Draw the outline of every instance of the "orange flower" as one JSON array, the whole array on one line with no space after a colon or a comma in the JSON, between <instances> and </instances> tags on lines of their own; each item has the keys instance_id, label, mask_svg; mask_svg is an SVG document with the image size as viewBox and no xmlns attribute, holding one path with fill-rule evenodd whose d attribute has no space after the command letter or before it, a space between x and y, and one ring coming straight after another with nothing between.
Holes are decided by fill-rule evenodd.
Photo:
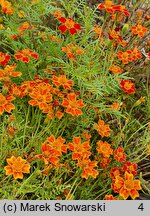
<instances>
[{"instance_id":1,"label":"orange flower","mask_svg":"<svg viewBox=\"0 0 150 216\"><path fill-rule=\"evenodd\" d=\"M23 173L29 173L30 171L29 172L30 168L30 165L25 163L28 162L20 157L20 156L16 158L17 157L12 156L11 158L7 159L7 163L10 165L4 167L5 171L6 171L6 175L11 175L11 174L13 175L15 179L23 179Z\"/></svg>"},{"instance_id":2,"label":"orange flower","mask_svg":"<svg viewBox=\"0 0 150 216\"><path fill-rule=\"evenodd\" d=\"M121 74L123 71L120 67L116 65L113 65L108 69L115 74Z\"/></svg>"},{"instance_id":3,"label":"orange flower","mask_svg":"<svg viewBox=\"0 0 150 216\"><path fill-rule=\"evenodd\" d=\"M5 66L7 63L8 65L8 61L12 58L10 56L5 54L5 53L0 52L0 65Z\"/></svg>"},{"instance_id":4,"label":"orange flower","mask_svg":"<svg viewBox=\"0 0 150 216\"><path fill-rule=\"evenodd\" d=\"M28 30L33 29L33 26L31 25L27 22L23 22L21 26L18 27L18 31L21 35L24 31Z\"/></svg>"},{"instance_id":5,"label":"orange flower","mask_svg":"<svg viewBox=\"0 0 150 216\"><path fill-rule=\"evenodd\" d=\"M115 150L114 151L114 159L117 161L121 162L125 162L126 160L126 156L124 152L124 149L120 147Z\"/></svg>"},{"instance_id":6,"label":"orange flower","mask_svg":"<svg viewBox=\"0 0 150 216\"><path fill-rule=\"evenodd\" d=\"M62 106L66 107L68 108L64 111L67 113L72 114L70 115L75 116L79 117L77 116L82 115L82 111L78 108L82 108L86 106L85 105L82 100L83 99L77 100L76 99L76 94L74 93L70 93L67 95L68 99L64 98L63 101Z\"/></svg>"},{"instance_id":7,"label":"orange flower","mask_svg":"<svg viewBox=\"0 0 150 216\"><path fill-rule=\"evenodd\" d=\"M76 57L76 55L80 55L84 53L83 49L79 47L77 46L79 45L74 45L70 43L70 45L69 43L66 47L62 47L62 52L65 52L69 58L70 58L73 62Z\"/></svg>"},{"instance_id":8,"label":"orange flower","mask_svg":"<svg viewBox=\"0 0 150 216\"><path fill-rule=\"evenodd\" d=\"M53 11L52 14L53 16L57 18L61 18L63 16L63 12L60 10L55 10L57 11Z\"/></svg>"},{"instance_id":9,"label":"orange flower","mask_svg":"<svg viewBox=\"0 0 150 216\"><path fill-rule=\"evenodd\" d=\"M60 166L59 159L58 157L52 154L51 153L52 148L51 147L49 144L43 143L42 146L42 154L37 155L34 157L44 161L44 163L47 167L49 164L50 162L51 164L49 165L55 166L53 167L57 167Z\"/></svg>"},{"instance_id":10,"label":"orange flower","mask_svg":"<svg viewBox=\"0 0 150 216\"><path fill-rule=\"evenodd\" d=\"M82 136L83 136L85 140L89 141L91 137L90 133L86 132L82 132Z\"/></svg>"},{"instance_id":11,"label":"orange flower","mask_svg":"<svg viewBox=\"0 0 150 216\"><path fill-rule=\"evenodd\" d=\"M110 129L109 125L105 124L106 123L102 120L99 120L97 125L97 123L94 123L94 128L98 131L99 135L101 135L103 138L104 136L109 137L110 135Z\"/></svg>"},{"instance_id":12,"label":"orange flower","mask_svg":"<svg viewBox=\"0 0 150 216\"><path fill-rule=\"evenodd\" d=\"M113 179L117 178L115 177L117 176L121 176L122 174L122 170L119 168L115 167L111 169L110 173L110 177Z\"/></svg>"},{"instance_id":13,"label":"orange flower","mask_svg":"<svg viewBox=\"0 0 150 216\"><path fill-rule=\"evenodd\" d=\"M16 67L16 65L14 64L12 65L7 65L2 71L0 68L0 80L5 80L3 79L10 77L8 76L17 77L22 75L22 73L20 72L14 72L14 71Z\"/></svg>"},{"instance_id":14,"label":"orange flower","mask_svg":"<svg viewBox=\"0 0 150 216\"><path fill-rule=\"evenodd\" d=\"M60 119L64 116L64 113L60 111L57 111L56 114L57 118Z\"/></svg>"},{"instance_id":15,"label":"orange flower","mask_svg":"<svg viewBox=\"0 0 150 216\"><path fill-rule=\"evenodd\" d=\"M115 102L109 106L111 108L116 110L120 110L120 104L116 102Z\"/></svg>"},{"instance_id":16,"label":"orange flower","mask_svg":"<svg viewBox=\"0 0 150 216\"><path fill-rule=\"evenodd\" d=\"M103 168L109 167L108 166L110 163L110 159L108 157L104 157L100 159L100 166Z\"/></svg>"},{"instance_id":17,"label":"orange flower","mask_svg":"<svg viewBox=\"0 0 150 216\"><path fill-rule=\"evenodd\" d=\"M101 10L105 10L104 9L108 12L111 13L118 12L122 13L126 16L129 16L129 12L128 11L125 7L126 6L120 5L114 5L112 1L110 0L105 0L105 3L104 4L100 4L98 8Z\"/></svg>"},{"instance_id":18,"label":"orange flower","mask_svg":"<svg viewBox=\"0 0 150 216\"><path fill-rule=\"evenodd\" d=\"M49 153L52 155L56 155L54 156L58 157L62 156L62 152L65 153L67 152L67 147L68 149L67 145L63 144L65 143L65 139L63 139L60 135L56 140L55 138L52 134L51 136L47 138L47 139L44 143L44 144L48 144L49 146Z\"/></svg>"},{"instance_id":19,"label":"orange flower","mask_svg":"<svg viewBox=\"0 0 150 216\"><path fill-rule=\"evenodd\" d=\"M130 81L132 80L122 80L120 83L122 90L126 93L130 94L134 93L135 89L135 85Z\"/></svg>"},{"instance_id":20,"label":"orange flower","mask_svg":"<svg viewBox=\"0 0 150 216\"><path fill-rule=\"evenodd\" d=\"M32 91L29 95L32 99L33 100L29 100L28 103L33 106L39 106L39 109L44 110L46 108L47 108L48 105L46 104L52 101L52 94L50 92L51 87L48 83L47 85L40 83L42 84L40 84L32 90Z\"/></svg>"},{"instance_id":21,"label":"orange flower","mask_svg":"<svg viewBox=\"0 0 150 216\"><path fill-rule=\"evenodd\" d=\"M24 50L20 50L16 51L19 52L13 56L18 60L22 60L20 61L28 63L30 62L30 58L28 57L31 57L37 59L38 58L38 54L35 53L31 50L27 49L22 49Z\"/></svg>"},{"instance_id":22,"label":"orange flower","mask_svg":"<svg viewBox=\"0 0 150 216\"><path fill-rule=\"evenodd\" d=\"M124 52L120 51L118 53L118 58L122 60L123 64L127 64L131 61L133 60L131 59L130 54L133 52L130 50L128 50Z\"/></svg>"},{"instance_id":23,"label":"orange flower","mask_svg":"<svg viewBox=\"0 0 150 216\"><path fill-rule=\"evenodd\" d=\"M64 32L69 31L70 34L72 35L76 34L78 30L81 30L81 26L77 23L75 23L73 19L69 18L66 18L62 17L57 19L62 23L58 28L61 32L62 33L66 33Z\"/></svg>"},{"instance_id":24,"label":"orange flower","mask_svg":"<svg viewBox=\"0 0 150 216\"><path fill-rule=\"evenodd\" d=\"M137 173L137 164L134 164L128 161L123 165L123 169L124 171L134 175L134 177Z\"/></svg>"},{"instance_id":25,"label":"orange flower","mask_svg":"<svg viewBox=\"0 0 150 216\"><path fill-rule=\"evenodd\" d=\"M7 96L6 97L1 94L0 95L0 115L2 115L5 110L6 112L10 113L12 109L15 109L14 103L13 105L11 102L12 101L16 98L14 97L9 95Z\"/></svg>"},{"instance_id":26,"label":"orange flower","mask_svg":"<svg viewBox=\"0 0 150 216\"><path fill-rule=\"evenodd\" d=\"M73 151L72 158L74 160L80 160L84 157L88 158L91 154L92 153L88 151L91 149L91 148L89 144L89 141L88 141L81 143L81 138L79 137L73 137L73 143L68 143L68 149L72 151Z\"/></svg>"},{"instance_id":27,"label":"orange flower","mask_svg":"<svg viewBox=\"0 0 150 216\"><path fill-rule=\"evenodd\" d=\"M114 185L118 187L119 189L119 195L124 198L125 201L130 195L132 199L136 199L134 198L139 197L139 194L137 190L141 190L140 182L141 181L132 179L134 178L133 174L129 174L128 172L125 172L124 178L120 177L121 176L116 176L116 178L114 182Z\"/></svg>"},{"instance_id":28,"label":"orange flower","mask_svg":"<svg viewBox=\"0 0 150 216\"><path fill-rule=\"evenodd\" d=\"M93 30L91 31L94 32L96 37L99 37L103 35L105 33L103 33L101 28L97 25L95 25Z\"/></svg>"},{"instance_id":29,"label":"orange flower","mask_svg":"<svg viewBox=\"0 0 150 216\"><path fill-rule=\"evenodd\" d=\"M93 167L97 167L97 162L95 161L91 161L90 159L84 158L82 160L78 161L77 166L82 167L83 171L82 169L82 175L81 173L82 178L88 179L89 175L90 176L94 178L96 178L98 175L98 171Z\"/></svg>"},{"instance_id":30,"label":"orange flower","mask_svg":"<svg viewBox=\"0 0 150 216\"><path fill-rule=\"evenodd\" d=\"M133 34L140 36L138 37L143 37L144 35L148 30L148 29L139 24L138 24L135 26L131 27L131 32L132 30Z\"/></svg>"},{"instance_id":31,"label":"orange flower","mask_svg":"<svg viewBox=\"0 0 150 216\"><path fill-rule=\"evenodd\" d=\"M99 10L104 10L104 8L107 12L111 13L115 12L114 11L113 7L114 5L111 0L105 0L105 3L103 4L101 4L98 6Z\"/></svg>"},{"instance_id":32,"label":"orange flower","mask_svg":"<svg viewBox=\"0 0 150 216\"><path fill-rule=\"evenodd\" d=\"M108 32L109 39L114 41L113 45L114 43L114 47L116 44L120 44L121 46L125 46L126 45L126 41L122 39L122 37L121 36L118 28L114 28L116 29L110 30Z\"/></svg>"},{"instance_id":33,"label":"orange flower","mask_svg":"<svg viewBox=\"0 0 150 216\"><path fill-rule=\"evenodd\" d=\"M112 156L113 152L113 151L110 144L108 144L105 140L104 142L101 140L97 142L98 145L97 150L99 154L103 154L103 157L109 158L111 154Z\"/></svg>"},{"instance_id":34,"label":"orange flower","mask_svg":"<svg viewBox=\"0 0 150 216\"><path fill-rule=\"evenodd\" d=\"M116 198L111 194L110 195L106 195L105 198L105 200L119 200Z\"/></svg>"},{"instance_id":35,"label":"orange flower","mask_svg":"<svg viewBox=\"0 0 150 216\"><path fill-rule=\"evenodd\" d=\"M1 11L4 13L10 15L14 13L14 9L13 11L12 6L10 2L3 0L0 1L1 8L2 6Z\"/></svg>"},{"instance_id":36,"label":"orange flower","mask_svg":"<svg viewBox=\"0 0 150 216\"><path fill-rule=\"evenodd\" d=\"M68 80L66 77L66 75L62 75L56 76L54 75L52 78L53 84L55 84L57 86L63 86L64 89L71 90L71 86L73 86L73 80Z\"/></svg>"}]
</instances>

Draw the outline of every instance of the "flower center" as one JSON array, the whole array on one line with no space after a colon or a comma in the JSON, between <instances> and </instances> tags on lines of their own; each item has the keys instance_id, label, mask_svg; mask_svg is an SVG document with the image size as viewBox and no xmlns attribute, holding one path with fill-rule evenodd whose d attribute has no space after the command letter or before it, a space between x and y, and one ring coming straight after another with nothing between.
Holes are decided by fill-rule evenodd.
<instances>
[{"instance_id":1,"label":"flower center","mask_svg":"<svg viewBox=\"0 0 150 216\"><path fill-rule=\"evenodd\" d=\"M124 86L126 90L127 88L127 90L131 89L132 85L131 83L127 82L126 82Z\"/></svg>"},{"instance_id":2,"label":"flower center","mask_svg":"<svg viewBox=\"0 0 150 216\"><path fill-rule=\"evenodd\" d=\"M134 189L134 181L128 180L126 180L125 183L125 187L127 190L131 190Z\"/></svg>"},{"instance_id":3,"label":"flower center","mask_svg":"<svg viewBox=\"0 0 150 216\"><path fill-rule=\"evenodd\" d=\"M73 28L74 26L74 21L67 19L65 23L65 26L69 29Z\"/></svg>"}]
</instances>

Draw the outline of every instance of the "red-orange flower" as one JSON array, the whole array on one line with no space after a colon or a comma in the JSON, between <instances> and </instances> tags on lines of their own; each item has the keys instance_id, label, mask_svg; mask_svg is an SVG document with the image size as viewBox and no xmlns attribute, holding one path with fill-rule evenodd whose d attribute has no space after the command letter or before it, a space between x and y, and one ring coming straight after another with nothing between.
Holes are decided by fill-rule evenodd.
<instances>
[{"instance_id":1,"label":"red-orange flower","mask_svg":"<svg viewBox=\"0 0 150 216\"><path fill-rule=\"evenodd\" d=\"M4 80L9 77L12 76L13 77L17 77L22 75L22 73L17 71L14 72L14 71L16 67L16 65L14 64L12 65L8 65L3 69L4 70L0 69L0 80Z\"/></svg>"},{"instance_id":2,"label":"red-orange flower","mask_svg":"<svg viewBox=\"0 0 150 216\"><path fill-rule=\"evenodd\" d=\"M120 67L116 65L113 65L108 69L115 74L121 74L123 71Z\"/></svg>"},{"instance_id":3,"label":"red-orange flower","mask_svg":"<svg viewBox=\"0 0 150 216\"><path fill-rule=\"evenodd\" d=\"M103 138L104 136L109 137L110 135L110 129L109 125L105 124L106 123L102 120L99 120L97 125L97 123L94 123L94 128L98 131L99 135L101 135Z\"/></svg>"},{"instance_id":4,"label":"red-orange flower","mask_svg":"<svg viewBox=\"0 0 150 216\"><path fill-rule=\"evenodd\" d=\"M115 198L111 193L110 195L106 195L105 198L105 200L117 200L117 198Z\"/></svg>"},{"instance_id":5,"label":"red-orange flower","mask_svg":"<svg viewBox=\"0 0 150 216\"><path fill-rule=\"evenodd\" d=\"M38 107L42 110L46 108L44 107L47 107L47 103L51 102L52 100L52 95L48 87L50 86L48 85L41 85L43 84L39 85L35 88L33 90L29 95L32 99L31 101L30 99L28 103L33 106L40 106Z\"/></svg>"},{"instance_id":6,"label":"red-orange flower","mask_svg":"<svg viewBox=\"0 0 150 216\"><path fill-rule=\"evenodd\" d=\"M118 189L119 187L119 195L125 199L126 200L130 195L132 199L134 199L139 196L138 190L141 190L140 182L141 181L132 179L134 178L133 174L129 174L128 172L125 172L124 178L119 176L116 176L115 180L114 181L114 187L115 185Z\"/></svg>"},{"instance_id":7,"label":"red-orange flower","mask_svg":"<svg viewBox=\"0 0 150 216\"><path fill-rule=\"evenodd\" d=\"M30 168L30 165L26 163L28 162L20 157L17 157L17 158L13 156L11 158L7 159L8 166L5 166L4 168L6 172L6 175L11 175L11 174L13 175L15 179L23 179L23 173L29 173L30 171L29 172Z\"/></svg>"},{"instance_id":8,"label":"red-orange flower","mask_svg":"<svg viewBox=\"0 0 150 216\"><path fill-rule=\"evenodd\" d=\"M5 54L6 53L0 52L0 65L5 66L7 63L8 65L8 61L12 58L10 56Z\"/></svg>"},{"instance_id":9,"label":"red-orange flower","mask_svg":"<svg viewBox=\"0 0 150 216\"><path fill-rule=\"evenodd\" d=\"M125 162L126 160L126 156L124 152L124 149L120 147L115 150L114 151L114 159L117 161L121 162Z\"/></svg>"},{"instance_id":10,"label":"red-orange flower","mask_svg":"<svg viewBox=\"0 0 150 216\"><path fill-rule=\"evenodd\" d=\"M121 176L122 174L122 170L119 168L115 167L111 169L110 173L110 177L113 179L117 178L115 177L117 176Z\"/></svg>"},{"instance_id":11,"label":"red-orange flower","mask_svg":"<svg viewBox=\"0 0 150 216\"><path fill-rule=\"evenodd\" d=\"M145 33L146 33L148 29L139 24L138 24L135 26L131 27L131 32L132 30L133 34L140 36L138 37L143 37Z\"/></svg>"},{"instance_id":12,"label":"red-orange flower","mask_svg":"<svg viewBox=\"0 0 150 216\"><path fill-rule=\"evenodd\" d=\"M69 43L66 47L62 47L62 52L65 52L69 58L70 58L73 62L76 57L76 55L82 55L84 52L84 50L77 45L74 45L70 43L70 45Z\"/></svg>"},{"instance_id":13,"label":"red-orange flower","mask_svg":"<svg viewBox=\"0 0 150 216\"><path fill-rule=\"evenodd\" d=\"M112 1L110 0L105 0L104 4L101 4L97 7L101 10L105 10L104 9L108 12L110 13L119 12L125 15L125 16L129 16L129 12L128 11L125 7L126 6L120 5L114 5Z\"/></svg>"},{"instance_id":14,"label":"red-orange flower","mask_svg":"<svg viewBox=\"0 0 150 216\"><path fill-rule=\"evenodd\" d=\"M52 148L51 147L49 144L43 143L42 146L42 154L37 155L34 157L44 161L44 163L47 167L49 164L50 162L52 166L56 167L60 166L59 159L60 158L52 154L51 153Z\"/></svg>"},{"instance_id":15,"label":"red-orange flower","mask_svg":"<svg viewBox=\"0 0 150 216\"><path fill-rule=\"evenodd\" d=\"M51 147L49 147L49 153L52 155L56 155L54 156L59 157L63 154L61 153L65 153L67 152L67 148L68 148L66 144L63 143L65 143L65 139L63 139L60 135L56 140L54 136L55 135L51 135L51 136L47 138L47 140L43 143L45 144L47 144Z\"/></svg>"},{"instance_id":16,"label":"red-orange flower","mask_svg":"<svg viewBox=\"0 0 150 216\"><path fill-rule=\"evenodd\" d=\"M116 110L120 110L120 104L116 102L112 103L114 104L109 105L109 107Z\"/></svg>"},{"instance_id":17,"label":"red-orange flower","mask_svg":"<svg viewBox=\"0 0 150 216\"><path fill-rule=\"evenodd\" d=\"M18 60L22 61L23 62L29 63L30 61L30 57L37 59L38 58L38 54L34 53L32 50L28 49L22 49L24 50L19 50L16 52L18 53L13 56Z\"/></svg>"},{"instance_id":18,"label":"red-orange flower","mask_svg":"<svg viewBox=\"0 0 150 216\"><path fill-rule=\"evenodd\" d=\"M10 2L3 0L0 1L1 8L2 6L1 10L2 12L9 15L13 14L14 10L13 11L12 6Z\"/></svg>"},{"instance_id":19,"label":"red-orange flower","mask_svg":"<svg viewBox=\"0 0 150 216\"><path fill-rule=\"evenodd\" d=\"M72 114L70 115L75 116L79 117L77 116L82 115L82 111L78 108L83 108L85 105L82 100L83 99L77 100L76 101L76 97L77 97L75 93L70 93L67 95L68 99L64 98L63 101L62 106L66 107L68 108L64 111L67 113Z\"/></svg>"},{"instance_id":20,"label":"red-orange flower","mask_svg":"<svg viewBox=\"0 0 150 216\"><path fill-rule=\"evenodd\" d=\"M94 168L97 167L97 162L95 161L91 161L90 159L84 158L82 160L78 161L77 166L82 167L83 171L82 169L82 175L81 173L82 178L88 179L89 175L90 176L94 178L96 178L98 175L98 171Z\"/></svg>"},{"instance_id":21,"label":"red-orange flower","mask_svg":"<svg viewBox=\"0 0 150 216\"><path fill-rule=\"evenodd\" d=\"M56 76L54 75L52 78L53 84L55 84L57 86L63 86L64 89L71 90L71 88L73 85L73 80L68 80L66 77L66 75L62 75Z\"/></svg>"},{"instance_id":22,"label":"red-orange flower","mask_svg":"<svg viewBox=\"0 0 150 216\"><path fill-rule=\"evenodd\" d=\"M129 161L128 161L123 165L123 169L124 171L134 175L134 177L137 173L137 164L134 164Z\"/></svg>"},{"instance_id":23,"label":"red-orange flower","mask_svg":"<svg viewBox=\"0 0 150 216\"><path fill-rule=\"evenodd\" d=\"M135 89L135 85L133 84L131 80L122 80L120 83L122 90L126 93L130 94L134 93Z\"/></svg>"},{"instance_id":24,"label":"red-orange flower","mask_svg":"<svg viewBox=\"0 0 150 216\"><path fill-rule=\"evenodd\" d=\"M15 109L14 103L13 105L11 102L12 101L16 98L14 97L9 95L7 96L6 97L1 94L0 95L0 115L2 115L4 111L8 112L9 114L11 111L11 110Z\"/></svg>"},{"instance_id":25,"label":"red-orange flower","mask_svg":"<svg viewBox=\"0 0 150 216\"><path fill-rule=\"evenodd\" d=\"M103 155L103 157L109 158L111 154L112 156L113 152L113 151L110 144L105 141L104 142L101 140L100 139L97 143L98 145L97 149L98 153Z\"/></svg>"},{"instance_id":26,"label":"red-orange flower","mask_svg":"<svg viewBox=\"0 0 150 216\"><path fill-rule=\"evenodd\" d=\"M73 137L73 143L68 143L68 149L72 151L73 151L72 158L74 160L81 160L83 157L86 158L84 157L88 158L91 154L92 153L88 151L91 149L91 148L89 144L89 141L88 141L81 143L81 138L79 137Z\"/></svg>"},{"instance_id":27,"label":"red-orange flower","mask_svg":"<svg viewBox=\"0 0 150 216\"><path fill-rule=\"evenodd\" d=\"M108 157L104 157L100 159L100 166L103 168L109 167L108 166L110 163L110 159Z\"/></svg>"},{"instance_id":28,"label":"red-orange flower","mask_svg":"<svg viewBox=\"0 0 150 216\"><path fill-rule=\"evenodd\" d=\"M57 28L63 33L66 33L64 32L69 31L70 34L72 35L76 34L78 30L81 30L81 28L80 24L74 22L74 20L70 18L66 18L62 17L58 19L62 24Z\"/></svg>"}]
</instances>

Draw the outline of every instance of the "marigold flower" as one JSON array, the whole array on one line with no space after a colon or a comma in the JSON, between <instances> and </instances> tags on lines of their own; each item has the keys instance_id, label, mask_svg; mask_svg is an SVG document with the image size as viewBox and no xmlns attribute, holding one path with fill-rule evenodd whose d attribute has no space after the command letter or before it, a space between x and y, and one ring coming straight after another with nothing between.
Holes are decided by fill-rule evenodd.
<instances>
[{"instance_id":1,"label":"marigold flower","mask_svg":"<svg viewBox=\"0 0 150 216\"><path fill-rule=\"evenodd\" d=\"M101 140L100 139L97 143L98 145L97 150L99 154L103 154L103 157L109 158L111 154L112 156L113 152L113 151L110 144L105 141L104 142Z\"/></svg>"},{"instance_id":2,"label":"marigold flower","mask_svg":"<svg viewBox=\"0 0 150 216\"><path fill-rule=\"evenodd\" d=\"M118 58L122 60L123 64L127 64L133 60L131 59L130 54L133 52L130 50L128 50L124 52L120 51L118 53Z\"/></svg>"},{"instance_id":3,"label":"marigold flower","mask_svg":"<svg viewBox=\"0 0 150 216\"><path fill-rule=\"evenodd\" d=\"M124 40L123 39L120 34L119 29L120 28L116 28L112 30L109 30L108 33L109 39L114 41L113 45L114 43L114 47L116 44L120 44L121 46L125 46L126 45L126 41Z\"/></svg>"},{"instance_id":4,"label":"marigold flower","mask_svg":"<svg viewBox=\"0 0 150 216\"><path fill-rule=\"evenodd\" d=\"M82 48L78 47L78 45L74 45L70 43L70 45L69 43L66 47L62 47L62 52L65 52L69 58L70 58L73 62L76 57L76 55L82 55L84 52Z\"/></svg>"},{"instance_id":5,"label":"marigold flower","mask_svg":"<svg viewBox=\"0 0 150 216\"><path fill-rule=\"evenodd\" d=\"M47 138L47 139L44 143L49 145L50 146L49 149L49 153L52 155L56 155L54 156L58 157L62 156L62 152L65 153L67 152L67 147L68 149L67 145L63 144L65 143L65 139L63 139L60 135L56 140L54 136L55 135L51 135L51 136Z\"/></svg>"},{"instance_id":6,"label":"marigold flower","mask_svg":"<svg viewBox=\"0 0 150 216\"><path fill-rule=\"evenodd\" d=\"M119 176L116 176L114 183L114 185L116 185L119 189L119 195L124 198L125 201L130 195L132 199L134 199L139 196L138 190L141 190L140 182L141 181L132 179L134 178L133 174L129 174L128 172L125 172L124 178Z\"/></svg>"},{"instance_id":7,"label":"marigold flower","mask_svg":"<svg viewBox=\"0 0 150 216\"><path fill-rule=\"evenodd\" d=\"M115 102L109 106L111 108L116 110L120 110L120 104L116 102Z\"/></svg>"},{"instance_id":8,"label":"marigold flower","mask_svg":"<svg viewBox=\"0 0 150 216\"><path fill-rule=\"evenodd\" d=\"M28 63L30 62L30 58L28 57L31 57L37 59L38 58L38 54L34 53L32 50L26 49L22 49L24 50L19 50L16 52L18 53L13 56L18 60L22 60L20 61Z\"/></svg>"},{"instance_id":9,"label":"marigold flower","mask_svg":"<svg viewBox=\"0 0 150 216\"><path fill-rule=\"evenodd\" d=\"M16 158L17 157L12 156L11 158L7 159L8 166L5 166L4 168L6 172L6 175L11 175L11 174L13 175L15 179L23 179L23 173L29 173L30 171L29 172L30 168L30 165L26 163L28 162L20 157L20 156Z\"/></svg>"},{"instance_id":10,"label":"marigold flower","mask_svg":"<svg viewBox=\"0 0 150 216\"><path fill-rule=\"evenodd\" d=\"M8 65L8 61L12 58L10 56L5 54L5 53L0 52L0 65L5 66L7 63Z\"/></svg>"},{"instance_id":11,"label":"marigold flower","mask_svg":"<svg viewBox=\"0 0 150 216\"><path fill-rule=\"evenodd\" d=\"M113 65L108 69L115 74L121 74L123 71L120 67L116 65Z\"/></svg>"},{"instance_id":12,"label":"marigold flower","mask_svg":"<svg viewBox=\"0 0 150 216\"><path fill-rule=\"evenodd\" d=\"M129 16L129 12L128 11L125 7L126 6L120 5L114 5L112 1L110 0L105 0L104 4L100 4L98 8L101 10L105 10L104 9L108 12L110 13L119 12L125 15L125 16Z\"/></svg>"},{"instance_id":13,"label":"marigold flower","mask_svg":"<svg viewBox=\"0 0 150 216\"><path fill-rule=\"evenodd\" d=\"M62 33L66 33L64 32L69 31L70 34L72 35L76 34L78 30L81 30L81 28L80 24L74 22L74 20L70 18L60 17L62 18L57 19L62 23L58 28Z\"/></svg>"},{"instance_id":14,"label":"marigold flower","mask_svg":"<svg viewBox=\"0 0 150 216\"><path fill-rule=\"evenodd\" d=\"M124 152L124 149L120 147L115 150L114 151L114 159L117 161L121 162L125 162L126 160L126 156Z\"/></svg>"},{"instance_id":15,"label":"marigold flower","mask_svg":"<svg viewBox=\"0 0 150 216\"><path fill-rule=\"evenodd\" d=\"M64 115L64 113L60 111L57 111L56 114L55 114L58 119L61 119Z\"/></svg>"},{"instance_id":16,"label":"marigold flower","mask_svg":"<svg viewBox=\"0 0 150 216\"><path fill-rule=\"evenodd\" d=\"M137 35L142 38L144 35L148 30L148 29L139 24L135 25L137 26L133 26L132 25L131 30L135 36L136 35Z\"/></svg>"},{"instance_id":17,"label":"marigold flower","mask_svg":"<svg viewBox=\"0 0 150 216\"><path fill-rule=\"evenodd\" d=\"M65 75L54 76L56 75L52 76L53 85L54 84L57 86L63 86L64 89L71 90L71 86L73 86L73 80L69 80L65 77L67 76Z\"/></svg>"},{"instance_id":18,"label":"marigold flower","mask_svg":"<svg viewBox=\"0 0 150 216\"><path fill-rule=\"evenodd\" d=\"M93 30L91 31L95 33L95 37L99 37L103 35L105 33L103 33L101 28L97 25L95 25Z\"/></svg>"},{"instance_id":19,"label":"marigold flower","mask_svg":"<svg viewBox=\"0 0 150 216\"><path fill-rule=\"evenodd\" d=\"M91 154L92 153L88 151L92 148L91 147L89 144L89 141L88 141L81 143L81 138L79 137L73 137L73 143L68 143L68 149L72 151L73 151L72 158L74 160L81 160L83 157L86 158L84 157L88 158Z\"/></svg>"},{"instance_id":20,"label":"marigold flower","mask_svg":"<svg viewBox=\"0 0 150 216\"><path fill-rule=\"evenodd\" d=\"M57 18L61 18L63 16L63 12L60 10L55 10L57 11L53 11L52 14L53 16Z\"/></svg>"},{"instance_id":21,"label":"marigold flower","mask_svg":"<svg viewBox=\"0 0 150 216\"><path fill-rule=\"evenodd\" d=\"M44 107L47 107L47 103L51 102L52 100L52 93L51 95L50 90L51 89L47 88L52 86L48 85L40 84L42 85L38 85L36 88L35 87L29 95L32 99L33 100L29 100L28 103L33 106L40 106L38 107L42 110L46 108Z\"/></svg>"},{"instance_id":22,"label":"marigold flower","mask_svg":"<svg viewBox=\"0 0 150 216\"><path fill-rule=\"evenodd\" d=\"M120 83L122 90L126 93L130 94L134 93L135 89L135 85L133 84L131 80L122 80Z\"/></svg>"},{"instance_id":23,"label":"marigold flower","mask_svg":"<svg viewBox=\"0 0 150 216\"><path fill-rule=\"evenodd\" d=\"M82 171L81 177L87 179L88 179L89 175L90 176L94 178L96 178L98 175L98 171L93 167L97 167L97 162L95 161L91 161L90 159L84 158L82 160L78 161L77 166L82 167L83 170Z\"/></svg>"},{"instance_id":24,"label":"marigold flower","mask_svg":"<svg viewBox=\"0 0 150 216\"><path fill-rule=\"evenodd\" d=\"M14 13L14 11L12 7L12 4L10 2L3 0L0 1L1 8L2 6L1 11L4 13L10 15Z\"/></svg>"},{"instance_id":25,"label":"marigold flower","mask_svg":"<svg viewBox=\"0 0 150 216\"><path fill-rule=\"evenodd\" d=\"M102 120L99 120L97 125L97 123L94 123L94 128L98 131L99 135L101 135L103 138L104 136L109 137L110 135L110 130L111 130L109 126L110 125L104 124L106 123Z\"/></svg>"},{"instance_id":26,"label":"marigold flower","mask_svg":"<svg viewBox=\"0 0 150 216\"><path fill-rule=\"evenodd\" d=\"M134 175L134 177L137 173L137 164L134 164L129 161L127 161L123 166L123 168L122 168L124 171Z\"/></svg>"},{"instance_id":27,"label":"marigold flower","mask_svg":"<svg viewBox=\"0 0 150 216\"><path fill-rule=\"evenodd\" d=\"M20 72L14 72L14 71L16 67L16 65L14 64L12 65L7 65L2 71L0 68L0 80L2 80L11 76L13 77L17 77L22 75L22 73Z\"/></svg>"},{"instance_id":28,"label":"marigold flower","mask_svg":"<svg viewBox=\"0 0 150 216\"><path fill-rule=\"evenodd\" d=\"M110 165L110 161L109 157L104 157L100 159L100 167L104 168L108 167L109 163Z\"/></svg>"},{"instance_id":29,"label":"marigold flower","mask_svg":"<svg viewBox=\"0 0 150 216\"><path fill-rule=\"evenodd\" d=\"M71 114L73 116L77 116L77 117L81 115L82 115L82 111L78 108L82 108L86 106L85 105L82 100L83 99L77 100L76 101L76 97L77 97L75 93L70 93L67 95L68 99L64 98L63 101L62 106L66 107L68 108L64 111L67 113Z\"/></svg>"},{"instance_id":30,"label":"marigold flower","mask_svg":"<svg viewBox=\"0 0 150 216\"><path fill-rule=\"evenodd\" d=\"M117 176L121 176L122 175L122 171L121 168L117 167L115 167L111 169L110 173L110 177L113 179L117 178L115 177Z\"/></svg>"},{"instance_id":31,"label":"marigold flower","mask_svg":"<svg viewBox=\"0 0 150 216\"><path fill-rule=\"evenodd\" d=\"M85 140L89 141L91 137L90 133L86 132L82 132L82 136L86 139Z\"/></svg>"},{"instance_id":32,"label":"marigold flower","mask_svg":"<svg viewBox=\"0 0 150 216\"><path fill-rule=\"evenodd\" d=\"M55 167L59 167L60 165L59 161L59 157L56 156L52 154L51 153L52 148L51 147L49 144L43 143L42 146L42 154L37 155L34 157L44 161L44 163L47 167L48 166L50 162L51 164L51 165Z\"/></svg>"},{"instance_id":33,"label":"marigold flower","mask_svg":"<svg viewBox=\"0 0 150 216\"><path fill-rule=\"evenodd\" d=\"M117 198L116 198L111 194L109 195L105 195L105 200L117 200Z\"/></svg>"},{"instance_id":34,"label":"marigold flower","mask_svg":"<svg viewBox=\"0 0 150 216\"><path fill-rule=\"evenodd\" d=\"M1 94L0 95L0 115L2 115L4 111L8 112L9 114L11 111L11 110L15 109L14 103L13 105L11 102L12 101L16 98L10 95L6 96L6 97Z\"/></svg>"},{"instance_id":35,"label":"marigold flower","mask_svg":"<svg viewBox=\"0 0 150 216\"><path fill-rule=\"evenodd\" d=\"M27 22L23 22L21 25L21 26L18 27L18 31L21 35L24 31L29 30L30 30L34 28L32 25Z\"/></svg>"}]
</instances>

